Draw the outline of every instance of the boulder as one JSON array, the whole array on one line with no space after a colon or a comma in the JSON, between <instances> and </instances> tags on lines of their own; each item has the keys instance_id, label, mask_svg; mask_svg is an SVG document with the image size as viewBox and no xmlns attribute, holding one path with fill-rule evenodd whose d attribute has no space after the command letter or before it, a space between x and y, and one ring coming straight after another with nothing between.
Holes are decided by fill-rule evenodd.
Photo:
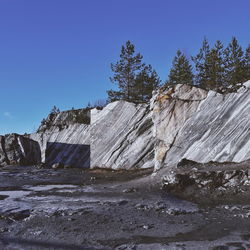
<instances>
[{"instance_id":1,"label":"boulder","mask_svg":"<svg viewBox=\"0 0 250 250\"><path fill-rule=\"evenodd\" d=\"M35 141L18 134L9 134L4 136L0 136L0 164L4 166L7 165L33 165L40 164L41 160L41 155L39 143Z\"/></svg>"},{"instance_id":2,"label":"boulder","mask_svg":"<svg viewBox=\"0 0 250 250\"><path fill-rule=\"evenodd\" d=\"M61 163L54 163L52 166L53 169L59 169L64 167L65 166Z\"/></svg>"},{"instance_id":3,"label":"boulder","mask_svg":"<svg viewBox=\"0 0 250 250\"><path fill-rule=\"evenodd\" d=\"M225 163L211 162L203 164L201 163L189 162L185 165L174 167L170 170L162 169L162 177L163 188L174 194L186 199L189 199L201 202L204 201L221 201L219 202L227 201L231 198L236 200L238 196L242 201L242 197L249 198L250 186L250 172L249 168L250 160L239 163Z\"/></svg>"}]
</instances>

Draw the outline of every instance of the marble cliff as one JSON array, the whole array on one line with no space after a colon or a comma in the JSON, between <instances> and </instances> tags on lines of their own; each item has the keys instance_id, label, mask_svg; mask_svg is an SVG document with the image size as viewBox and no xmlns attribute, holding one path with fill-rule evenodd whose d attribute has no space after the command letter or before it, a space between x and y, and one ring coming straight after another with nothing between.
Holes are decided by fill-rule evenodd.
<instances>
[{"instance_id":1,"label":"marble cliff","mask_svg":"<svg viewBox=\"0 0 250 250\"><path fill-rule=\"evenodd\" d=\"M151 102L153 121L154 138L156 139L155 152L155 167L158 169L165 166L176 166L183 158L202 163L211 161L222 162L240 162L250 158L250 81L247 81L236 93L222 94L212 91L206 91L195 87L184 85L177 85L176 87L166 91L159 90L154 96Z\"/></svg>"},{"instance_id":2,"label":"marble cliff","mask_svg":"<svg viewBox=\"0 0 250 250\"><path fill-rule=\"evenodd\" d=\"M109 104L101 110L95 109L72 110L50 115L42 123L37 132L28 136L12 135L1 137L0 154L0 165L13 164L36 164L41 161L49 165L60 163L65 166L72 167L124 169L145 168L153 168L157 170L164 168L168 169L177 166L182 159L186 159L201 163L206 163L211 161L222 162L240 162L250 159L250 80L241 86L236 92L222 94L212 91L207 91L194 86L184 85L177 85L171 88L156 90L149 104L135 104L123 101L117 101ZM15 138L10 140L9 136Z\"/></svg>"}]
</instances>

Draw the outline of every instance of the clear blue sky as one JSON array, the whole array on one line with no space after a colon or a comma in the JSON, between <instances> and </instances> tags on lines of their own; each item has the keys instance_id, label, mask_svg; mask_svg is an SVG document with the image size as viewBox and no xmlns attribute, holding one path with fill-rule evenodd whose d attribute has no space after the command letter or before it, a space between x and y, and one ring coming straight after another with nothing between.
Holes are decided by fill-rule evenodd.
<instances>
[{"instance_id":1,"label":"clear blue sky","mask_svg":"<svg viewBox=\"0 0 250 250\"><path fill-rule=\"evenodd\" d=\"M188 54L196 54L205 35L211 43L218 39L226 43L230 41L232 36L236 36L244 48L250 41L250 0L123 0L0 0L0 134L15 132L19 133L32 132L39 124L42 118L46 116L54 104L62 110L84 107L88 101L92 101L106 97L106 90L115 87L109 81L109 76L111 76L110 63L118 60L121 46L127 40L131 40L135 45L137 51L142 53L146 63L150 63L159 74L162 80L166 79L173 57L178 49L182 49Z\"/></svg>"}]
</instances>

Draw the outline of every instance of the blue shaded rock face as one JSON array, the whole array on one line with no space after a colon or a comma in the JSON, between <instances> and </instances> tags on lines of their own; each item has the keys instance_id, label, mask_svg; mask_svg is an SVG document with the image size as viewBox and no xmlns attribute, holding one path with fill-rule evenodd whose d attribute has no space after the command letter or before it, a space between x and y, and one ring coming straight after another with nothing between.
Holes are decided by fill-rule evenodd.
<instances>
[{"instance_id":1,"label":"blue shaded rock face","mask_svg":"<svg viewBox=\"0 0 250 250\"><path fill-rule=\"evenodd\" d=\"M90 168L90 145L77 144L73 144L54 142L48 142L46 147L45 156L45 164L49 166L53 166L55 164L59 163L62 167L69 168L73 167L80 168Z\"/></svg>"},{"instance_id":2,"label":"blue shaded rock face","mask_svg":"<svg viewBox=\"0 0 250 250\"><path fill-rule=\"evenodd\" d=\"M39 143L24 136L16 134L9 134L4 136L0 136L0 164L1 166L10 165L33 165L40 164L41 162L41 153Z\"/></svg>"}]
</instances>

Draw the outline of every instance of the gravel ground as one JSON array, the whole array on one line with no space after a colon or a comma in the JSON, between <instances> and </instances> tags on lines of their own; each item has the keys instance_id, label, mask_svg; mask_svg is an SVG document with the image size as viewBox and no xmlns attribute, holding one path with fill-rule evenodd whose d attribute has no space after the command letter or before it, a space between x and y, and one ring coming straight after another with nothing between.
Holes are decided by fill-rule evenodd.
<instances>
[{"instance_id":1,"label":"gravel ground","mask_svg":"<svg viewBox=\"0 0 250 250\"><path fill-rule=\"evenodd\" d=\"M161 190L161 179L157 176L151 176L151 170L131 171L84 170L78 169L40 169L36 167L6 167L0 169L0 249L110 249L234 249L250 249L250 204L212 204L206 205L201 202L197 204L177 198Z\"/></svg>"}]
</instances>

